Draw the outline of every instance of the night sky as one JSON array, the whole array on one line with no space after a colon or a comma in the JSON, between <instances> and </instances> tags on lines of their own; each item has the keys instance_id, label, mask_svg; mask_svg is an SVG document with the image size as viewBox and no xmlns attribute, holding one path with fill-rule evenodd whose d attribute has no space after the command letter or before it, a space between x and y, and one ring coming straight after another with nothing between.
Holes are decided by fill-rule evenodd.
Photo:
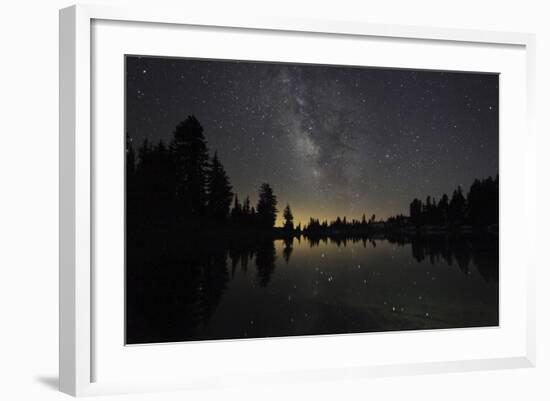
<instances>
[{"instance_id":1,"label":"night sky","mask_svg":"<svg viewBox=\"0 0 550 401\"><path fill-rule=\"evenodd\" d=\"M126 63L126 130L137 148L145 138L155 142L162 140L169 144L175 126L189 115L195 115L203 126L210 153L217 152L228 173L234 190L242 201L246 195L256 204L258 188L262 182L269 182L278 198L280 212L288 202L294 213L296 223L306 223L310 216L331 221L337 216L360 219L363 213L383 218L402 213L408 215L409 202L415 197L425 199L427 195L439 197L461 185L467 190L474 179L498 174L498 75L297 64L179 59L126 56Z\"/></svg>"}]
</instances>

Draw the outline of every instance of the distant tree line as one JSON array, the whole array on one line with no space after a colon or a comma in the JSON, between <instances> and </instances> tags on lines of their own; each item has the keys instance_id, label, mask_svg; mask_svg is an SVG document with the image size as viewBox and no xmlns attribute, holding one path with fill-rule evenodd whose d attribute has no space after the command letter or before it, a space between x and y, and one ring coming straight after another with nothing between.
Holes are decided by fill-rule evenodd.
<instances>
[{"instance_id":1,"label":"distant tree line","mask_svg":"<svg viewBox=\"0 0 550 401\"><path fill-rule=\"evenodd\" d=\"M361 220L353 219L348 221L346 217L340 218L339 216L334 220L330 222L326 220L320 222L320 220L315 218L310 218L308 224L304 227L303 232L307 234L315 234L328 231L335 232L365 232L372 228L376 223L376 217L374 214L367 220L366 216L364 213Z\"/></svg>"},{"instance_id":2,"label":"distant tree line","mask_svg":"<svg viewBox=\"0 0 550 401\"><path fill-rule=\"evenodd\" d=\"M321 221L315 218L311 218L302 231L306 235L314 236L347 234L351 236L356 235L370 235L376 232L390 232L405 229L419 229L429 226L437 227L442 230L453 230L463 226L470 226L474 228L486 227L498 224L499 210L499 198L498 175L494 178L476 179L472 184L466 196L459 185L453 192L450 198L447 194L443 194L440 199L428 195L425 202L415 198L410 204L409 216L401 214L389 217L384 221L377 221L374 214L367 220L364 213L361 220L336 217L333 221Z\"/></svg>"},{"instance_id":3,"label":"distant tree line","mask_svg":"<svg viewBox=\"0 0 550 401\"><path fill-rule=\"evenodd\" d=\"M454 190L449 200L448 194L443 194L439 200L430 196L427 197L425 202L415 198L410 204L410 223L417 227L429 225L437 226L456 227L463 225L470 225L474 227L480 227L494 225L498 224L499 210L499 201L498 174L495 178L489 177L485 179L476 179L472 184L468 192L465 196L461 187L459 186Z\"/></svg>"},{"instance_id":4,"label":"distant tree line","mask_svg":"<svg viewBox=\"0 0 550 401\"><path fill-rule=\"evenodd\" d=\"M176 126L170 144L165 144L162 140L153 145L146 139L135 152L131 138L127 136L126 147L126 180L128 225L133 228L180 228L191 229L229 225L259 229L272 229L275 223L277 214L277 199L270 185L265 182L259 187L258 202L255 208L251 206L248 196L242 205L233 190L229 177L216 152L210 156L202 126L195 116L190 116Z\"/></svg>"}]
</instances>

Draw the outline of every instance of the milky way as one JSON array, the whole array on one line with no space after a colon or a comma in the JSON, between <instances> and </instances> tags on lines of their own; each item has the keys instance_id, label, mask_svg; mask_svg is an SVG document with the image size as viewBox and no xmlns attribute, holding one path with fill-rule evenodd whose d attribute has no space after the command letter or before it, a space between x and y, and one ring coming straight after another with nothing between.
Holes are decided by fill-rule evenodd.
<instances>
[{"instance_id":1,"label":"milky way","mask_svg":"<svg viewBox=\"0 0 550 401\"><path fill-rule=\"evenodd\" d=\"M127 56L127 107L126 130L137 146L145 139L169 141L175 125L192 113L202 122L211 152L217 151L231 179L234 190L242 198L248 195L255 202L257 189L262 182L269 182L277 194L281 209L289 202L298 221L304 222L311 216L332 220L336 215L360 218L363 213L383 218L399 213L408 213L409 202L415 197L440 196L444 192L450 193L458 184L468 188L473 179L498 174L498 75L490 74L384 69L376 68L159 58Z\"/></svg>"}]
</instances>

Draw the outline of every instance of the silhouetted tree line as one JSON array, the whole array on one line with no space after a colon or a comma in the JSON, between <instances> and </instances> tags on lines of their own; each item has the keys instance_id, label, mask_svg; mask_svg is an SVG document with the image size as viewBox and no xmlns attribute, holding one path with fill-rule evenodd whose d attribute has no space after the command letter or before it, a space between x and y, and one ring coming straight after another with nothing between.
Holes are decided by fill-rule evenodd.
<instances>
[{"instance_id":1,"label":"silhouetted tree line","mask_svg":"<svg viewBox=\"0 0 550 401\"><path fill-rule=\"evenodd\" d=\"M301 232L306 236L319 237L327 235L335 237L346 235L351 238L372 235L376 233L387 233L412 229L418 230L428 226L432 228L438 227L440 230L449 231L465 226L476 228L498 225L499 205L498 175L494 178L476 179L465 196L462 189L459 185L449 198L447 194L443 194L439 200L428 195L425 202L415 198L410 204L409 216L401 214L390 217L384 221L377 221L374 214L368 220L364 213L361 220L337 217L334 221L322 221L312 217Z\"/></svg>"},{"instance_id":2,"label":"silhouetted tree line","mask_svg":"<svg viewBox=\"0 0 550 401\"><path fill-rule=\"evenodd\" d=\"M366 216L364 213L361 220L353 219L348 222L347 217L340 218L339 215L335 220L328 222L327 220L321 221L315 218L310 218L308 224L304 227L303 232L307 235L316 235L322 233L329 232L336 234L343 232L350 233L365 233L372 229L375 225L382 223L376 221L376 217L374 214L367 220Z\"/></svg>"},{"instance_id":3,"label":"silhouetted tree line","mask_svg":"<svg viewBox=\"0 0 550 401\"><path fill-rule=\"evenodd\" d=\"M252 206L248 195L241 204L236 194L233 201L233 206L230 213L230 221L232 225L241 228L251 228L256 229L269 230L274 227L277 215L277 198L269 184L263 183L260 187L258 193L258 201L256 207Z\"/></svg>"},{"instance_id":4,"label":"silhouetted tree line","mask_svg":"<svg viewBox=\"0 0 550 401\"><path fill-rule=\"evenodd\" d=\"M494 178L490 177L481 180L477 179L473 182L467 195L465 196L461 187L457 187L450 198L444 193L439 200L428 195L425 202L415 198L410 205L410 223L417 227L429 225L436 226L443 226L452 228L464 225L470 225L474 227L482 227L498 224L499 208L499 202L498 175Z\"/></svg>"},{"instance_id":5,"label":"silhouetted tree line","mask_svg":"<svg viewBox=\"0 0 550 401\"><path fill-rule=\"evenodd\" d=\"M230 179L217 154L210 156L202 125L193 115L176 125L173 136L168 146L161 141L153 145L146 139L139 147L136 155L131 138L127 136L126 147L126 172L128 225L132 228L180 228L193 229L231 224L236 226L260 229L270 229L274 226L277 214L277 198L269 184L263 183L259 189L256 208L250 205L249 197L242 205L233 190Z\"/></svg>"}]
</instances>

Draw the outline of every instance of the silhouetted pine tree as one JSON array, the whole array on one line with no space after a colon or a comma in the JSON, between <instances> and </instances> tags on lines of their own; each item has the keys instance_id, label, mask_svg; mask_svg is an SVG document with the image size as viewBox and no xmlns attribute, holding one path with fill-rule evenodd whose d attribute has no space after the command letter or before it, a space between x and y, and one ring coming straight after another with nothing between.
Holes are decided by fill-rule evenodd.
<instances>
[{"instance_id":1,"label":"silhouetted pine tree","mask_svg":"<svg viewBox=\"0 0 550 401\"><path fill-rule=\"evenodd\" d=\"M239 195L235 194L233 207L231 210L231 217L235 223L241 223L242 211L242 207L240 203L239 202L238 196Z\"/></svg>"},{"instance_id":2,"label":"silhouetted pine tree","mask_svg":"<svg viewBox=\"0 0 550 401\"><path fill-rule=\"evenodd\" d=\"M173 220L173 216L176 198L175 185L176 179L174 165L171 153L163 141L159 141L157 145L153 148L151 155L151 162L152 178L151 189L153 192L152 207L155 220L164 225L170 224Z\"/></svg>"},{"instance_id":3,"label":"silhouetted pine tree","mask_svg":"<svg viewBox=\"0 0 550 401\"><path fill-rule=\"evenodd\" d=\"M433 207L432 200L431 196L427 196L426 201L423 208L424 222L426 224L433 224Z\"/></svg>"},{"instance_id":4,"label":"silhouetted pine tree","mask_svg":"<svg viewBox=\"0 0 550 401\"><path fill-rule=\"evenodd\" d=\"M255 211L254 207L251 207L249 196L247 196L243 204L243 209L242 224L246 225L246 226L250 227L254 226L255 222Z\"/></svg>"},{"instance_id":5,"label":"silhouetted pine tree","mask_svg":"<svg viewBox=\"0 0 550 401\"><path fill-rule=\"evenodd\" d=\"M251 209L249 196L247 196L243 204L243 214L247 216L251 214Z\"/></svg>"},{"instance_id":6,"label":"silhouetted pine tree","mask_svg":"<svg viewBox=\"0 0 550 401\"><path fill-rule=\"evenodd\" d=\"M283 212L284 224L284 228L287 230L292 231L294 228L293 220L294 218L290 208L289 204L287 204Z\"/></svg>"},{"instance_id":7,"label":"silhouetted pine tree","mask_svg":"<svg viewBox=\"0 0 550 401\"><path fill-rule=\"evenodd\" d=\"M453 193L451 200L449 204L449 223L456 226L462 224L464 220L465 212L466 201L463 194L461 186L459 186Z\"/></svg>"},{"instance_id":8,"label":"silhouetted pine tree","mask_svg":"<svg viewBox=\"0 0 550 401\"><path fill-rule=\"evenodd\" d=\"M437 220L437 224L446 226L447 224L448 226L448 214L449 202L447 194L443 194L437 206L437 211L438 215Z\"/></svg>"},{"instance_id":9,"label":"silhouetted pine tree","mask_svg":"<svg viewBox=\"0 0 550 401\"><path fill-rule=\"evenodd\" d=\"M259 227L264 229L268 229L273 228L276 220L276 216L278 211L276 207L277 203L277 200L270 185L264 182L259 189L259 198L257 206L257 220Z\"/></svg>"},{"instance_id":10,"label":"silhouetted pine tree","mask_svg":"<svg viewBox=\"0 0 550 401\"><path fill-rule=\"evenodd\" d=\"M200 216L204 215L206 204L206 178L209 161L207 146L203 133L203 128L195 116L190 116L185 120L178 124L174 132L174 137L171 146L171 151L173 155L175 166L176 180L176 194L180 207L181 214L185 216Z\"/></svg>"},{"instance_id":11,"label":"silhouetted pine tree","mask_svg":"<svg viewBox=\"0 0 550 401\"><path fill-rule=\"evenodd\" d=\"M411 223L415 226L417 227L423 224L422 211L422 202L418 199L415 198L411 203L410 206L410 215Z\"/></svg>"},{"instance_id":12,"label":"silhouetted pine tree","mask_svg":"<svg viewBox=\"0 0 550 401\"><path fill-rule=\"evenodd\" d=\"M135 209L134 210L139 219L139 225L151 226L153 222L152 218L153 196L153 187L154 175L152 167L153 165L152 148L147 139L146 138L138 149L138 156L139 160L135 168L135 202L132 202Z\"/></svg>"},{"instance_id":13,"label":"silhouetted pine tree","mask_svg":"<svg viewBox=\"0 0 550 401\"><path fill-rule=\"evenodd\" d=\"M476 179L471 187L467 197L467 214L468 222L474 226L485 226L498 223L498 177L495 179L489 177L483 180Z\"/></svg>"},{"instance_id":14,"label":"silhouetted pine tree","mask_svg":"<svg viewBox=\"0 0 550 401\"><path fill-rule=\"evenodd\" d=\"M135 166L133 176L127 174L127 180L132 179L132 194L128 194L129 198L128 202L129 206L128 212L133 220L130 224L136 224L151 228L155 226L169 224L173 210L174 192L174 171L171 156L164 143L160 142L153 147L146 139L138 150L139 159ZM131 165L126 167L131 172Z\"/></svg>"},{"instance_id":15,"label":"silhouetted pine tree","mask_svg":"<svg viewBox=\"0 0 550 401\"><path fill-rule=\"evenodd\" d=\"M217 153L215 153L211 161L210 167L207 173L206 179L207 193L207 204L209 215L217 222L223 222L228 217L230 209L231 202L233 198L232 188L224 168L218 158Z\"/></svg>"}]
</instances>

